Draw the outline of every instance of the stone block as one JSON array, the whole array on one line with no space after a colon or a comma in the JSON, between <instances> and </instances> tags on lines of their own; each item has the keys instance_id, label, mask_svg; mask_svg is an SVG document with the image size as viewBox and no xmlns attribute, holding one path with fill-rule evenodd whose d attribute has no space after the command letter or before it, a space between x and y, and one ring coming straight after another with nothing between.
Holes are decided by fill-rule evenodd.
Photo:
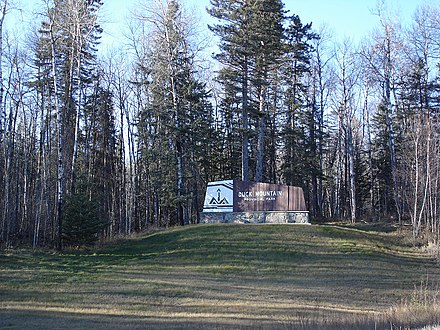
<instances>
[{"instance_id":1,"label":"stone block","mask_svg":"<svg viewBox=\"0 0 440 330\"><path fill-rule=\"evenodd\" d=\"M264 212L201 212L200 219L201 223L238 223L243 224L248 223L261 224L265 223L274 224L308 224L309 222L308 211L298 211L278 212L266 211Z\"/></svg>"}]
</instances>

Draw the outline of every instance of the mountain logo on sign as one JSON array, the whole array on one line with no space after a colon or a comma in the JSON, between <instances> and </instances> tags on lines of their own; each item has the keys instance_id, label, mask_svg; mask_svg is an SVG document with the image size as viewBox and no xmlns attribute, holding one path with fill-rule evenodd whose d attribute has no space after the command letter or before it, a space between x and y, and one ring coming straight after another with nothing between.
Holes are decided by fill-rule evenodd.
<instances>
[{"instance_id":1,"label":"mountain logo on sign","mask_svg":"<svg viewBox=\"0 0 440 330\"><path fill-rule=\"evenodd\" d=\"M213 197L209 203L211 205L225 205L229 204L228 199L227 201L226 197L221 198L221 191L220 187L217 191L217 198L215 197Z\"/></svg>"}]
</instances>

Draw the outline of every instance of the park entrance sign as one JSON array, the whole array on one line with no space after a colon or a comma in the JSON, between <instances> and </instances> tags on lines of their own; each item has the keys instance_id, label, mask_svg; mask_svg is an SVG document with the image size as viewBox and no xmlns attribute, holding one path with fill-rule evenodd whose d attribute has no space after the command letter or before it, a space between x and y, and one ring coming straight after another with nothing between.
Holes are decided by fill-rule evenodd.
<instances>
[{"instance_id":1,"label":"park entrance sign","mask_svg":"<svg viewBox=\"0 0 440 330\"><path fill-rule=\"evenodd\" d=\"M292 186L234 180L225 180L208 183L204 202L204 206L201 218L203 222L207 223L216 222L252 222L263 223L267 222L274 223L308 223L308 213L305 202L302 188Z\"/></svg>"}]
</instances>

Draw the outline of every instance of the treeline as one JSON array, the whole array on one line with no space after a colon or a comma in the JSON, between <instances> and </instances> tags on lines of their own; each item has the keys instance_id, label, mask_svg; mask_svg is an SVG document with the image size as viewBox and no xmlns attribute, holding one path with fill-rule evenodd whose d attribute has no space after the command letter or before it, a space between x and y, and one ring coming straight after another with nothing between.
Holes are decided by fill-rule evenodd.
<instances>
[{"instance_id":1,"label":"treeline","mask_svg":"<svg viewBox=\"0 0 440 330\"><path fill-rule=\"evenodd\" d=\"M133 14L125 50L99 54L97 49L103 32L98 18L103 2L99 0L49 0L41 2L44 14L38 29L32 31L25 43L14 42L4 30L4 20L16 10L10 0L0 0L0 7L0 211L0 245L10 247L21 244L59 248L90 244L97 240L138 232L149 228L197 223L207 181L233 178L303 186L312 219L344 219L352 221L393 221L412 224L414 238L426 233L437 243L440 231L439 206L440 154L438 113L440 108L440 8L422 5L414 14L412 23L405 28L380 5L375 12L379 23L373 33L356 46L348 41L336 44L325 29L316 31L297 16L286 11L281 0L211 0L208 11L215 21L208 29L219 39L217 55L207 61L200 56L201 43L195 23L180 2L172 0L148 1Z\"/></svg>"}]
</instances>

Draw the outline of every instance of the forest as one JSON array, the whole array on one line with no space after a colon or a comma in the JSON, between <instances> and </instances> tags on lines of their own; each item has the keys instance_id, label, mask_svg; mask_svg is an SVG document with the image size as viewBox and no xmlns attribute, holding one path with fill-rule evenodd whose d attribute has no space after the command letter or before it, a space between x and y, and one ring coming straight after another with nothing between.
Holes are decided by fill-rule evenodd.
<instances>
[{"instance_id":1,"label":"forest","mask_svg":"<svg viewBox=\"0 0 440 330\"><path fill-rule=\"evenodd\" d=\"M423 237L438 245L440 236L440 125L437 112L440 108L440 6L424 5L415 10L411 23L404 27L381 0L373 12L380 23L356 45L348 39L337 43L326 28L317 29L309 22L286 10L282 0L211 0L207 10L214 23L208 27L213 39L218 40L217 51L208 59L200 55L204 47L183 0L148 0L133 13L125 50L101 54L98 48L103 31L99 13L104 0L42 0L39 20L23 43L8 32L4 21L19 10L12 0L0 0L0 246L9 248L19 246L46 247L60 250L64 247L87 245L155 228L198 223L206 185L210 181L239 178L243 180L293 185L303 188L312 221L389 222L410 227L414 238Z\"/></svg>"}]
</instances>

